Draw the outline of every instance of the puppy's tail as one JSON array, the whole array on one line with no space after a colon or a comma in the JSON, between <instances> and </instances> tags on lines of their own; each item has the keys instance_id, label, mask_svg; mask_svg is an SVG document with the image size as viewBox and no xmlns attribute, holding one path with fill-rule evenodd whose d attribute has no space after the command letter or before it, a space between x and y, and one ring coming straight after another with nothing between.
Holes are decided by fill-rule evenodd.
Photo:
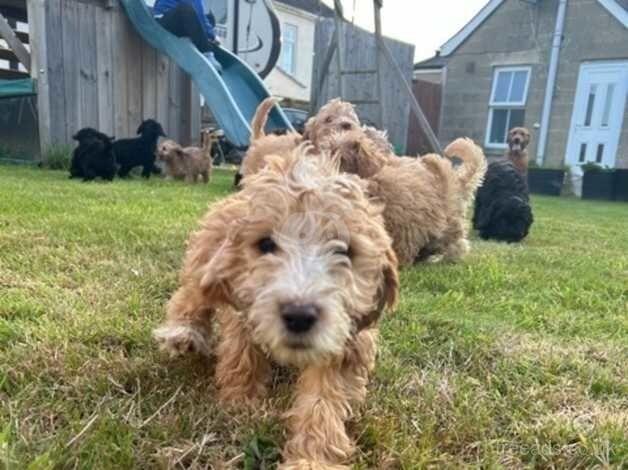
<instances>
[{"instance_id":1,"label":"puppy's tail","mask_svg":"<svg viewBox=\"0 0 628 470\"><path fill-rule=\"evenodd\" d=\"M481 184L484 178L487 168L487 163L482 149L478 146L469 138L459 138L448 145L444 151L445 155L449 158L457 158L463 161L456 169L459 175L459 180L466 200L470 199Z\"/></svg>"},{"instance_id":2,"label":"puppy's tail","mask_svg":"<svg viewBox=\"0 0 628 470\"><path fill-rule=\"evenodd\" d=\"M252 120L251 125L252 130L250 142L252 143L256 140L265 136L264 129L270 112L273 106L277 103L277 99L273 97L269 97L262 101L258 107Z\"/></svg>"}]
</instances>

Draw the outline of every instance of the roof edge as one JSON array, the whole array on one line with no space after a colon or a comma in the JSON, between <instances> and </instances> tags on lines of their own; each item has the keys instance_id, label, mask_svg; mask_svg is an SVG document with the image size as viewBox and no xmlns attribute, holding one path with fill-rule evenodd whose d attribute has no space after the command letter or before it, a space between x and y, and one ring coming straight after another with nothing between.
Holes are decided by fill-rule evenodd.
<instances>
[{"instance_id":1,"label":"roof edge","mask_svg":"<svg viewBox=\"0 0 628 470\"><path fill-rule=\"evenodd\" d=\"M598 0L598 4L599 3L626 28L628 29L628 11L614 0Z\"/></svg>"},{"instance_id":2,"label":"roof edge","mask_svg":"<svg viewBox=\"0 0 628 470\"><path fill-rule=\"evenodd\" d=\"M506 0L490 0L463 28L444 44L440 47L440 56L447 56L454 52L499 6Z\"/></svg>"},{"instance_id":3,"label":"roof edge","mask_svg":"<svg viewBox=\"0 0 628 470\"><path fill-rule=\"evenodd\" d=\"M487 18L499 7L503 4L505 0L490 0L462 29L441 46L440 51L440 55L444 57L448 56L454 52ZM628 11L614 0L596 0L603 7L625 27L628 28Z\"/></svg>"}]
</instances>

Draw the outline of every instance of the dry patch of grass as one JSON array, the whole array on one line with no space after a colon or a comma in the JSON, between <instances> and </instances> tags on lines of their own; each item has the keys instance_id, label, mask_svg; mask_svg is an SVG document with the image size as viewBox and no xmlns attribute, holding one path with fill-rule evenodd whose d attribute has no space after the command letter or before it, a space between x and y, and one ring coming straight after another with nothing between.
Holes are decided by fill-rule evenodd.
<instances>
[{"instance_id":1,"label":"dry patch of grass","mask_svg":"<svg viewBox=\"0 0 628 470\"><path fill-rule=\"evenodd\" d=\"M195 357L173 362L159 354L149 334L162 319L164 304L175 288L185 238L210 203L230 192L232 173L217 171L214 185L193 187L152 179L86 184L69 180L61 173L0 165L0 468L273 468L285 437L280 415L290 401L290 374L276 374L276 395L257 409L233 411L217 407L212 364ZM348 427L360 446L353 463L357 469L477 468L620 468L628 465L628 228L627 205L534 197L535 225L528 241L516 246L475 241L471 256L460 265L423 266L403 272L401 306L383 320L380 358L366 401Z\"/></svg>"}]
</instances>

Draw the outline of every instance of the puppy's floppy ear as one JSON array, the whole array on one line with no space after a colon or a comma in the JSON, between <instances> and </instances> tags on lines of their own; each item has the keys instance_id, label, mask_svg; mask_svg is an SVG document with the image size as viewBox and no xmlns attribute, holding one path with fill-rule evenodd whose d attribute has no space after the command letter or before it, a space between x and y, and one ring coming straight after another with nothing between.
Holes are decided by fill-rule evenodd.
<instances>
[{"instance_id":1,"label":"puppy's floppy ear","mask_svg":"<svg viewBox=\"0 0 628 470\"><path fill-rule=\"evenodd\" d=\"M316 120L317 122L316 116L311 116L306 122L304 126L304 130L303 135L304 140L311 140L312 138L313 131L316 125Z\"/></svg>"},{"instance_id":2,"label":"puppy's floppy ear","mask_svg":"<svg viewBox=\"0 0 628 470\"><path fill-rule=\"evenodd\" d=\"M376 150L378 149L368 148L371 146L359 143L357 150L357 173L362 178L371 178L383 168L387 164L387 159Z\"/></svg>"},{"instance_id":3,"label":"puppy's floppy ear","mask_svg":"<svg viewBox=\"0 0 628 470\"><path fill-rule=\"evenodd\" d=\"M146 122L142 122L139 126L136 133L138 135L142 134L144 130Z\"/></svg>"},{"instance_id":4,"label":"puppy's floppy ear","mask_svg":"<svg viewBox=\"0 0 628 470\"><path fill-rule=\"evenodd\" d=\"M222 304L235 305L236 301L233 292L231 280L241 273L246 265L241 258L242 251L235 242L237 226L242 220L246 214L246 204L237 196L233 196L220 203L206 217L203 221L201 230L193 234L190 239L185 261L184 276L192 276L202 291L204 296L213 304Z\"/></svg>"},{"instance_id":5,"label":"puppy's floppy ear","mask_svg":"<svg viewBox=\"0 0 628 470\"><path fill-rule=\"evenodd\" d=\"M387 307L391 308L395 306L398 300L399 288L398 261L395 253L392 248L388 248L386 255L387 261L383 269L383 279L382 296Z\"/></svg>"},{"instance_id":6,"label":"puppy's floppy ear","mask_svg":"<svg viewBox=\"0 0 628 470\"><path fill-rule=\"evenodd\" d=\"M374 325L378 320L386 307L391 308L395 306L398 300L399 285L398 268L398 260L392 248L388 248L386 252L386 260L383 267L382 274L382 283L377 292L377 306L375 310L360 318L356 322L356 330L359 332Z\"/></svg>"}]
</instances>

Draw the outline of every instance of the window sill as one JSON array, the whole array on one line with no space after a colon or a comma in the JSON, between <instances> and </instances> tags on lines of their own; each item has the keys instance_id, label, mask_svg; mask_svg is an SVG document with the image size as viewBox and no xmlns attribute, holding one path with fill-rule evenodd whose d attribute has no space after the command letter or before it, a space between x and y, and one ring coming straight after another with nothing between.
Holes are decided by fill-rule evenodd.
<instances>
[{"instance_id":1,"label":"window sill","mask_svg":"<svg viewBox=\"0 0 628 470\"><path fill-rule=\"evenodd\" d=\"M491 143L485 143L485 145L484 145L486 149L497 150L505 150L509 147L508 146L505 142L504 144Z\"/></svg>"}]
</instances>

